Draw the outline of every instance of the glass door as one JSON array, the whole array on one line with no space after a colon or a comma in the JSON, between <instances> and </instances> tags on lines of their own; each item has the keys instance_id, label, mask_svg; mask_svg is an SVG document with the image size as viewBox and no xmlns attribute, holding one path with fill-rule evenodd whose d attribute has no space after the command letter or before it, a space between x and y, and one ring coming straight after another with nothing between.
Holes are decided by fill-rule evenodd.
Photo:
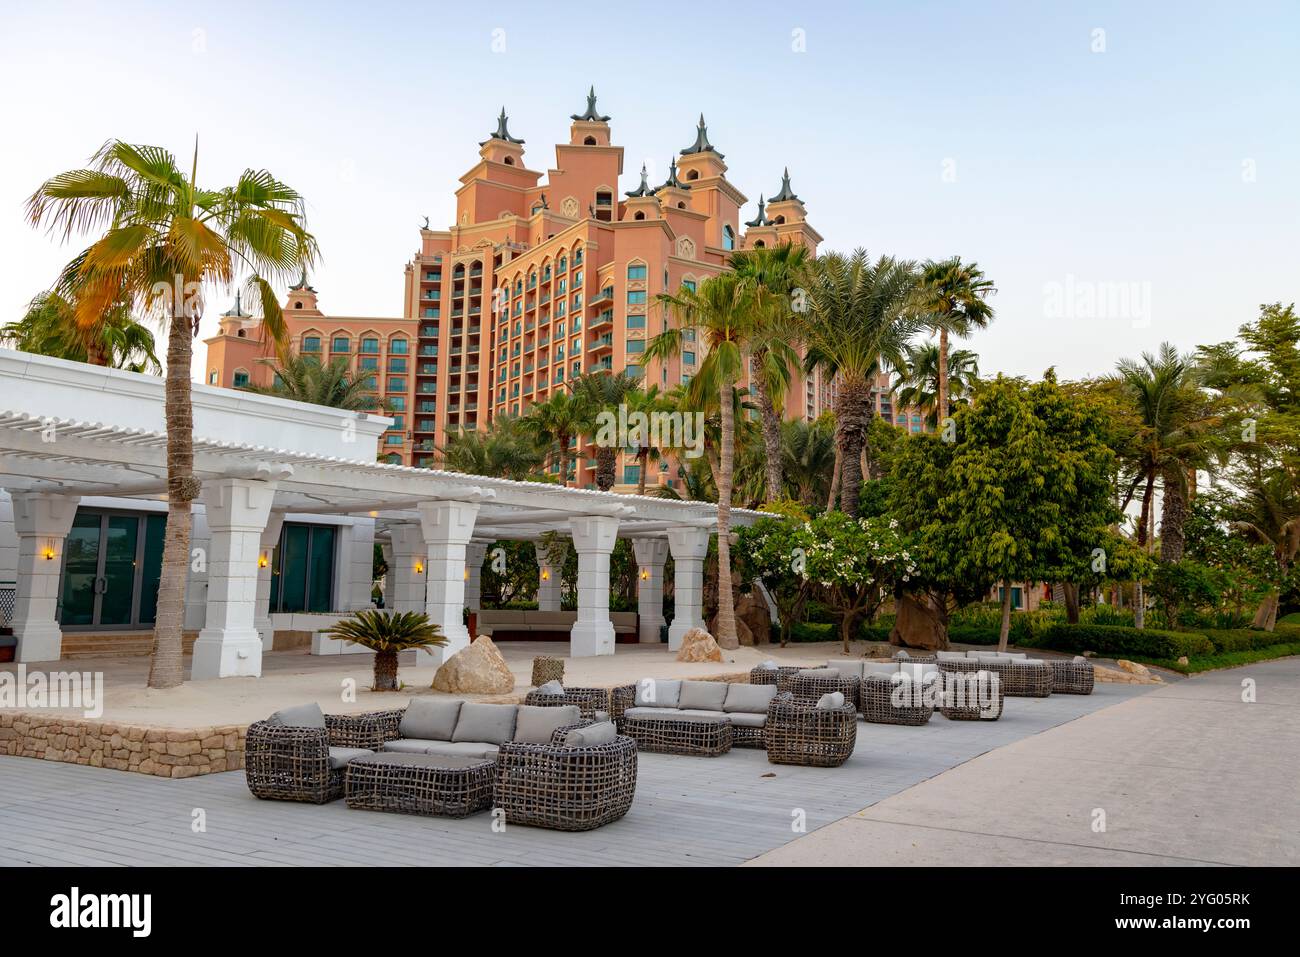
<instances>
[{"instance_id":1,"label":"glass door","mask_svg":"<svg viewBox=\"0 0 1300 957\"><path fill-rule=\"evenodd\" d=\"M156 595L161 566L162 542L166 516L79 509L66 542L61 597L60 622L67 628L136 628L151 624L156 616Z\"/></svg>"},{"instance_id":2,"label":"glass door","mask_svg":"<svg viewBox=\"0 0 1300 957\"><path fill-rule=\"evenodd\" d=\"M86 627L95 623L99 581L99 567L102 515L79 510L65 542L65 560L63 576L61 624Z\"/></svg>"}]
</instances>

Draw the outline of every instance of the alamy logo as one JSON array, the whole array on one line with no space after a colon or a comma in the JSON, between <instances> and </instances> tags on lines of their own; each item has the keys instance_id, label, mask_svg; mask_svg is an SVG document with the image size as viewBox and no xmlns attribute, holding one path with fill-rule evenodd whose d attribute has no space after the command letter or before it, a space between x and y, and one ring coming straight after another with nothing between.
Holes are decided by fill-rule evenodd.
<instances>
[{"instance_id":1,"label":"alamy logo","mask_svg":"<svg viewBox=\"0 0 1300 957\"><path fill-rule=\"evenodd\" d=\"M64 929L89 928L130 928L135 938L148 937L151 931L151 894L82 894L75 885L68 894L59 894L51 897L50 927Z\"/></svg>"},{"instance_id":2,"label":"alamy logo","mask_svg":"<svg viewBox=\"0 0 1300 957\"><path fill-rule=\"evenodd\" d=\"M103 672L33 672L29 675L25 664L19 664L15 672L0 672L0 709L50 709L81 710L85 718L99 718L103 715L104 687Z\"/></svg>"},{"instance_id":3,"label":"alamy logo","mask_svg":"<svg viewBox=\"0 0 1300 957\"><path fill-rule=\"evenodd\" d=\"M656 411L648 413L641 411L629 411L625 404L620 404L616 413L609 410L600 411L596 418L597 429L594 442L598 447L630 449L646 448L682 450L685 458L699 458L704 452L704 416L702 412Z\"/></svg>"}]
</instances>

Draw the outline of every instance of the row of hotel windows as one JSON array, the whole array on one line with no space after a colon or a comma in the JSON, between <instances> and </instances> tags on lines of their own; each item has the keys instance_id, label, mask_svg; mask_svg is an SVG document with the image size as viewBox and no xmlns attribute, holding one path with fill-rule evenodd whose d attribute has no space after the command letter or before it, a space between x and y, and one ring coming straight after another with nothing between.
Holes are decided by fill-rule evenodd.
<instances>
[{"instance_id":1,"label":"row of hotel windows","mask_svg":"<svg viewBox=\"0 0 1300 957\"><path fill-rule=\"evenodd\" d=\"M364 337L359 340L358 355L379 355L381 351L381 339L374 337ZM322 336L303 336L300 352L307 354L319 354L322 350ZM388 345L389 354L404 355L409 353L409 339L399 337L390 339ZM349 353L351 349L351 338L346 336L335 336L331 342L331 353Z\"/></svg>"}]
</instances>

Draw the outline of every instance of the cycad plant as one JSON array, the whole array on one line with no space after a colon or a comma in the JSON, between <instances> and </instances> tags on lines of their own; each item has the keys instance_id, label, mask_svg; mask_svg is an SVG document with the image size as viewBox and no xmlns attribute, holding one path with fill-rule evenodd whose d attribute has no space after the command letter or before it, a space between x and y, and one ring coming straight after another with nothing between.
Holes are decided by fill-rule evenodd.
<instances>
[{"instance_id":1,"label":"cycad plant","mask_svg":"<svg viewBox=\"0 0 1300 957\"><path fill-rule=\"evenodd\" d=\"M338 358L323 364L316 357L291 354L281 358L271 358L260 360L274 368L277 379L271 387L249 387L249 391L316 405L356 412L380 409L383 403L364 377L353 375L345 358Z\"/></svg>"},{"instance_id":2,"label":"cycad plant","mask_svg":"<svg viewBox=\"0 0 1300 957\"><path fill-rule=\"evenodd\" d=\"M444 646L448 641L439 628L422 612L402 612L388 613L376 610L362 610L340 620L326 632L331 637L361 645L374 651L374 691L398 691L398 653L406 650Z\"/></svg>"}]
</instances>

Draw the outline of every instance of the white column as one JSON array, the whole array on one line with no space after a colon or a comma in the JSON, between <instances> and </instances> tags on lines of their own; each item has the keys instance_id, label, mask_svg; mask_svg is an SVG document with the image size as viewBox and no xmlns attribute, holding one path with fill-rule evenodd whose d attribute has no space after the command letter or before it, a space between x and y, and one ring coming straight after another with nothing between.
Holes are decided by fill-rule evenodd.
<instances>
[{"instance_id":1,"label":"white column","mask_svg":"<svg viewBox=\"0 0 1300 957\"><path fill-rule=\"evenodd\" d=\"M257 608L255 620L255 627L261 638L263 652L272 651L274 632L270 616L270 599L273 573L272 562L274 551L278 544L284 520L284 513L271 513L261 535L258 554L257 599Z\"/></svg>"},{"instance_id":2,"label":"white column","mask_svg":"<svg viewBox=\"0 0 1300 957\"><path fill-rule=\"evenodd\" d=\"M477 503L449 501L420 502L421 525L427 552L426 569L427 579L426 612L448 640L441 648L417 651L417 665L439 665L469 644L470 638L464 621L466 548L471 539L479 507Z\"/></svg>"},{"instance_id":3,"label":"white column","mask_svg":"<svg viewBox=\"0 0 1300 957\"><path fill-rule=\"evenodd\" d=\"M562 565L550 561L545 554L542 541L535 543L537 549L536 558L539 570L538 589L538 603L540 611L560 611L562 602L563 569Z\"/></svg>"},{"instance_id":4,"label":"white column","mask_svg":"<svg viewBox=\"0 0 1300 957\"><path fill-rule=\"evenodd\" d=\"M341 538L340 561L342 576L343 594L342 610L351 611L370 609L373 605L372 597L374 557L374 518L364 517L352 517L349 523L340 527Z\"/></svg>"},{"instance_id":5,"label":"white column","mask_svg":"<svg viewBox=\"0 0 1300 957\"><path fill-rule=\"evenodd\" d=\"M471 542L466 546L465 585L465 607L476 612L481 610L481 573L489 542Z\"/></svg>"},{"instance_id":6,"label":"white column","mask_svg":"<svg viewBox=\"0 0 1300 957\"><path fill-rule=\"evenodd\" d=\"M61 655L61 630L56 617L65 543L78 507L79 497L13 492L12 496L14 527L18 542L15 608L11 624L17 641L16 662L57 661Z\"/></svg>"},{"instance_id":7,"label":"white column","mask_svg":"<svg viewBox=\"0 0 1300 957\"><path fill-rule=\"evenodd\" d=\"M262 639L255 626L259 551L275 495L275 483L245 479L220 479L205 484L202 493L211 539L207 557L208 583L205 624L195 641L191 666L191 680L241 676L261 676Z\"/></svg>"},{"instance_id":8,"label":"white column","mask_svg":"<svg viewBox=\"0 0 1300 957\"><path fill-rule=\"evenodd\" d=\"M710 530L702 527L676 526L668 529L668 542L675 566L674 619L670 627L668 645L670 650L679 650L684 634L693 628L706 629L702 618L703 568L708 549Z\"/></svg>"},{"instance_id":9,"label":"white column","mask_svg":"<svg viewBox=\"0 0 1300 957\"><path fill-rule=\"evenodd\" d=\"M569 519L574 545L578 554L577 619L571 630L570 657L584 657L614 654L615 634L609 615L609 584L610 554L616 542L619 522L617 517L583 516Z\"/></svg>"},{"instance_id":10,"label":"white column","mask_svg":"<svg viewBox=\"0 0 1300 957\"><path fill-rule=\"evenodd\" d=\"M410 523L390 526L391 544L386 597L386 607L395 612L426 611L426 577L425 566L429 556L420 524Z\"/></svg>"},{"instance_id":11,"label":"white column","mask_svg":"<svg viewBox=\"0 0 1300 957\"><path fill-rule=\"evenodd\" d=\"M639 638L641 643L658 643L660 639L660 630L665 621L663 614L663 575L669 547L666 539L656 538L639 538L633 540L634 554L637 562L638 612Z\"/></svg>"}]
</instances>

